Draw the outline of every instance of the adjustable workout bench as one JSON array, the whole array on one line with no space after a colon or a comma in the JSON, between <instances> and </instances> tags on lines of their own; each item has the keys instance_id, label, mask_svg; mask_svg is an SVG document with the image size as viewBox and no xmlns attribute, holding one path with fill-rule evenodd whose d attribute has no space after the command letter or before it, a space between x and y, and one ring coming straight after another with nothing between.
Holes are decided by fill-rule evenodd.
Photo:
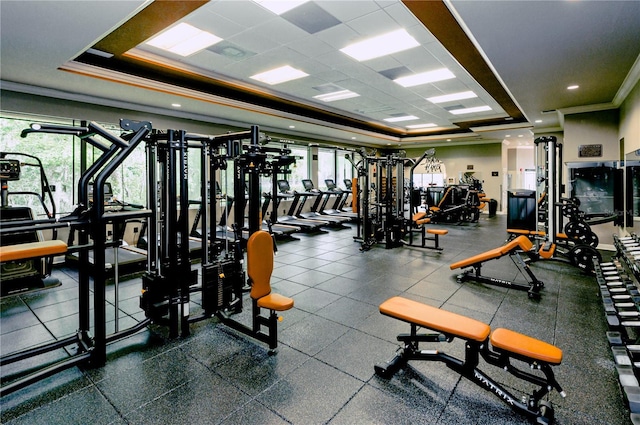
<instances>
[{"instance_id":1,"label":"adjustable workout bench","mask_svg":"<svg viewBox=\"0 0 640 425\"><path fill-rule=\"evenodd\" d=\"M67 253L67 244L62 241L56 240L33 242L12 245L0 246L0 263L18 262ZM59 285L61 281L45 276L40 276L37 280L37 284L29 288L20 287L20 288L10 285L2 289L2 294L4 295L12 293L23 292L29 289L44 289Z\"/></svg>"},{"instance_id":2,"label":"adjustable workout bench","mask_svg":"<svg viewBox=\"0 0 640 425\"><path fill-rule=\"evenodd\" d=\"M427 217L426 212L419 212L412 215L411 226L408 231L409 235L409 246L414 246L413 241L414 233L418 233L421 237L421 247L439 250L443 249L439 244L439 236L448 234L448 230L444 229L438 229L428 228L424 225L431 222L431 219ZM434 246L426 246L426 241L434 241ZM431 234L434 236L430 238L425 235Z\"/></svg>"},{"instance_id":3,"label":"adjustable workout bench","mask_svg":"<svg viewBox=\"0 0 640 425\"><path fill-rule=\"evenodd\" d=\"M218 317L228 326L268 344L270 351L274 352L277 347L277 329L278 317L277 312L291 309L295 303L293 299L271 292L270 278L273 270L274 256L274 248L272 236L267 231L259 230L251 235L247 242L247 271L251 284L250 296L252 300L252 327L250 328L232 319L224 312L219 312ZM261 315L261 308L267 309L271 312L268 317ZM262 331L262 325L267 327L267 333Z\"/></svg>"},{"instance_id":4,"label":"adjustable workout bench","mask_svg":"<svg viewBox=\"0 0 640 425\"><path fill-rule=\"evenodd\" d=\"M54 255L63 254L67 251L67 244L62 241L56 240L49 241L35 242L4 246L0 246L0 263L43 257Z\"/></svg>"},{"instance_id":5,"label":"adjustable workout bench","mask_svg":"<svg viewBox=\"0 0 640 425\"><path fill-rule=\"evenodd\" d=\"M467 267L472 267L456 277L459 282L463 282L468 280L520 290L527 290L529 298L540 298L540 290L544 287L544 283L536 278L529 266L520 255L520 252L529 252L533 246L532 242L525 236L519 236L502 246L454 263L449 266L451 270ZM490 260L499 258L507 254L521 271L527 272L525 278L528 276L531 280L528 285L521 284L501 279L489 277L481 275L481 269L484 262Z\"/></svg>"},{"instance_id":6,"label":"adjustable workout bench","mask_svg":"<svg viewBox=\"0 0 640 425\"><path fill-rule=\"evenodd\" d=\"M379 309L382 314L410 324L410 333L397 335L398 341L404 342L404 347L399 348L394 357L384 365L375 365L375 371L378 376L389 379L410 360L423 360L444 362L446 366L488 391L494 394L514 410L535 419L538 424L549 424L553 421L554 411L550 402L542 399L554 388L565 398L565 394L556 380L551 366L561 364L563 353L559 348L531 337L501 327L491 332L490 326L476 320L398 296L389 299L381 304ZM527 395L521 399L516 398L498 383L478 369L480 356L489 364L502 368L517 378L539 386L531 395ZM419 349L419 342L452 342L456 337L465 340L465 359L458 359L438 350ZM531 368L539 371L545 376L540 376L517 368L510 363L511 358L528 364ZM417 334L418 327L437 332L432 334Z\"/></svg>"}]
</instances>

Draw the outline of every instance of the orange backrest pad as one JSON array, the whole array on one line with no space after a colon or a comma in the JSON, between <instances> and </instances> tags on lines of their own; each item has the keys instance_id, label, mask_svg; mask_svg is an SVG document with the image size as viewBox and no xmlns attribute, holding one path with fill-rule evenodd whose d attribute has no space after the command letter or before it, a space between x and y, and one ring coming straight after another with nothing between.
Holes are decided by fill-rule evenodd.
<instances>
[{"instance_id":1,"label":"orange backrest pad","mask_svg":"<svg viewBox=\"0 0 640 425\"><path fill-rule=\"evenodd\" d=\"M51 241L34 242L22 244L4 246L0 247L0 262L23 260L66 253L67 249L67 245L65 242L58 240L49 240Z\"/></svg>"},{"instance_id":2,"label":"orange backrest pad","mask_svg":"<svg viewBox=\"0 0 640 425\"><path fill-rule=\"evenodd\" d=\"M251 235L247 243L247 272L252 284L250 295L253 299L258 299L269 294L271 291L270 280L273 269L274 257L273 241L271 235L267 232L262 230L258 230Z\"/></svg>"},{"instance_id":3,"label":"orange backrest pad","mask_svg":"<svg viewBox=\"0 0 640 425\"><path fill-rule=\"evenodd\" d=\"M352 177L352 212L357 214L358 210L358 201L357 203L358 195L358 178L354 177L353 179Z\"/></svg>"}]
</instances>

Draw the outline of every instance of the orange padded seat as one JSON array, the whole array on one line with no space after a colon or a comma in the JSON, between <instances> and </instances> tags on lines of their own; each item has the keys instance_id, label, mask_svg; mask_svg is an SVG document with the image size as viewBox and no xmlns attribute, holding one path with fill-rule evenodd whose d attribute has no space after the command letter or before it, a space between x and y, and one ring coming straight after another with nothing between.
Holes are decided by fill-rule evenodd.
<instances>
[{"instance_id":1,"label":"orange padded seat","mask_svg":"<svg viewBox=\"0 0 640 425\"><path fill-rule=\"evenodd\" d=\"M259 230L252 234L247 243L247 273L252 283L250 297L257 301L257 306L277 311L283 311L292 308L294 303L293 299L277 294L271 292L270 280L273 269L274 255L272 235L265 231Z\"/></svg>"},{"instance_id":2,"label":"orange padded seat","mask_svg":"<svg viewBox=\"0 0 640 425\"><path fill-rule=\"evenodd\" d=\"M507 229L507 233L514 234L524 235L537 236L544 236L547 234L543 231L541 231L522 229Z\"/></svg>"},{"instance_id":3,"label":"orange padded seat","mask_svg":"<svg viewBox=\"0 0 640 425\"><path fill-rule=\"evenodd\" d=\"M427 233L432 234L440 235L444 235L448 234L448 230L446 229L426 229Z\"/></svg>"},{"instance_id":4,"label":"orange padded seat","mask_svg":"<svg viewBox=\"0 0 640 425\"><path fill-rule=\"evenodd\" d=\"M503 328L499 328L494 330L490 337L491 344L494 348L499 349L525 357L554 365L560 364L563 356L562 350L555 346L540 340Z\"/></svg>"},{"instance_id":5,"label":"orange padded seat","mask_svg":"<svg viewBox=\"0 0 640 425\"><path fill-rule=\"evenodd\" d=\"M469 266L500 257L509 253L518 248L524 251L529 251L533 245L531 241L525 236L519 236L502 246L468 258L457 262L450 265L450 269L452 270Z\"/></svg>"},{"instance_id":6,"label":"orange padded seat","mask_svg":"<svg viewBox=\"0 0 640 425\"><path fill-rule=\"evenodd\" d=\"M426 216L426 212L418 212L414 214L413 213L412 220L413 222L417 222L417 221L422 219Z\"/></svg>"},{"instance_id":7,"label":"orange padded seat","mask_svg":"<svg viewBox=\"0 0 640 425\"><path fill-rule=\"evenodd\" d=\"M4 262L29 259L66 253L67 249L67 245L65 242L58 240L52 240L50 241L36 242L21 244L4 246L0 247L0 262Z\"/></svg>"},{"instance_id":8,"label":"orange padded seat","mask_svg":"<svg viewBox=\"0 0 640 425\"><path fill-rule=\"evenodd\" d=\"M380 305L379 309L382 314L423 327L465 339L481 342L486 340L490 332L490 327L486 324L470 318L427 305L408 299L397 296L387 300Z\"/></svg>"}]
</instances>

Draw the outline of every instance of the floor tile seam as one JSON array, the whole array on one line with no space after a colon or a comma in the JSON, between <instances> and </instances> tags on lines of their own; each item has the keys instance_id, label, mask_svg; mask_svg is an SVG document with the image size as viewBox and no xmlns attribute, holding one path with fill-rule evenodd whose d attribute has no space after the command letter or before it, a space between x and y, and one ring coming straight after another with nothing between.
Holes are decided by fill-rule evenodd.
<instances>
[{"instance_id":1,"label":"floor tile seam","mask_svg":"<svg viewBox=\"0 0 640 425\"><path fill-rule=\"evenodd\" d=\"M359 389L358 390L354 392L344 404L336 411L332 417L327 420L324 424L326 425L330 424L333 419L337 417L340 413L367 385L367 382L363 382Z\"/></svg>"},{"instance_id":2,"label":"floor tile seam","mask_svg":"<svg viewBox=\"0 0 640 425\"><path fill-rule=\"evenodd\" d=\"M180 384L162 393L157 395L151 399L141 404L136 407L124 412L120 412L115 406L113 406L119 414L121 419L128 423L127 416L137 411L141 410L155 402L161 399L167 395L183 387L191 382L195 381L198 378L192 378L180 383Z\"/></svg>"},{"instance_id":3,"label":"floor tile seam","mask_svg":"<svg viewBox=\"0 0 640 425\"><path fill-rule=\"evenodd\" d=\"M370 336L384 342L389 342L389 341L376 335L370 333L362 330L358 328L347 325L343 323L332 320L323 316L318 315L314 313L309 314L315 316L316 316L347 328L348 330L335 340L332 343L336 341L350 331L353 330L360 332L368 336ZM368 318L374 315L376 313L372 313L371 315L366 318Z\"/></svg>"},{"instance_id":4,"label":"floor tile seam","mask_svg":"<svg viewBox=\"0 0 640 425\"><path fill-rule=\"evenodd\" d=\"M315 358L316 355L322 351L335 342L351 330L356 328L351 328L338 322L333 321L324 317L311 313L310 312L310 316L314 316L324 320L326 320L332 323L337 324L347 329L338 335L338 336L325 345L322 346L318 351L313 354L308 353L300 350L278 339L278 343L284 345L302 353L303 354Z\"/></svg>"}]
</instances>

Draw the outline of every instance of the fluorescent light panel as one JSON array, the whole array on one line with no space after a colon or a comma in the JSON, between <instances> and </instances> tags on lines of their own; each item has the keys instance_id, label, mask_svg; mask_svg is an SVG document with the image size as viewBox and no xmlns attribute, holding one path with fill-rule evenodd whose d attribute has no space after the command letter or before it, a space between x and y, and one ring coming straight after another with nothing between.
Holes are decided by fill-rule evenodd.
<instances>
[{"instance_id":1,"label":"fluorescent light panel","mask_svg":"<svg viewBox=\"0 0 640 425\"><path fill-rule=\"evenodd\" d=\"M425 124L421 124L409 125L405 127L409 129L413 129L430 128L437 127L437 124L433 123L427 123Z\"/></svg>"},{"instance_id":2,"label":"fluorescent light panel","mask_svg":"<svg viewBox=\"0 0 640 425\"><path fill-rule=\"evenodd\" d=\"M492 108L486 105L484 106L465 108L461 109L449 110L449 112L455 115L458 115L467 114L492 110Z\"/></svg>"},{"instance_id":3,"label":"fluorescent light panel","mask_svg":"<svg viewBox=\"0 0 640 425\"><path fill-rule=\"evenodd\" d=\"M344 90L338 91L315 96L312 98L326 102L330 102L345 99L361 96L359 94L346 89Z\"/></svg>"},{"instance_id":4,"label":"fluorescent light panel","mask_svg":"<svg viewBox=\"0 0 640 425\"><path fill-rule=\"evenodd\" d=\"M339 50L359 61L364 61L402 51L418 46L420 45L405 29L401 29L370 38L352 44Z\"/></svg>"},{"instance_id":5,"label":"fluorescent light panel","mask_svg":"<svg viewBox=\"0 0 640 425\"><path fill-rule=\"evenodd\" d=\"M307 2L309 0L254 0L254 1L275 14L280 15L286 12Z\"/></svg>"},{"instance_id":6,"label":"fluorescent light panel","mask_svg":"<svg viewBox=\"0 0 640 425\"><path fill-rule=\"evenodd\" d=\"M298 69L292 67L288 65L284 66L267 71L251 76L250 78L257 80L270 85L274 85L304 77L308 76L308 74Z\"/></svg>"},{"instance_id":7,"label":"fluorescent light panel","mask_svg":"<svg viewBox=\"0 0 640 425\"><path fill-rule=\"evenodd\" d=\"M435 70L421 73L399 78L393 81L404 87L411 87L424 84L455 78L455 75L451 71L446 68L443 68Z\"/></svg>"},{"instance_id":8,"label":"fluorescent light panel","mask_svg":"<svg viewBox=\"0 0 640 425\"><path fill-rule=\"evenodd\" d=\"M434 104L460 100L474 98L478 96L472 91L464 91L466 92L453 93L451 94L432 97L427 98L427 100Z\"/></svg>"},{"instance_id":9,"label":"fluorescent light panel","mask_svg":"<svg viewBox=\"0 0 640 425\"><path fill-rule=\"evenodd\" d=\"M188 56L206 48L222 40L222 39L208 32L199 29L187 23L180 23L146 42L148 45L174 53L183 56Z\"/></svg>"},{"instance_id":10,"label":"fluorescent light panel","mask_svg":"<svg viewBox=\"0 0 640 425\"><path fill-rule=\"evenodd\" d=\"M384 119L384 121L396 123L394 122L400 122L414 120L419 119L418 117L411 115L407 115L405 116L393 117Z\"/></svg>"}]
</instances>

